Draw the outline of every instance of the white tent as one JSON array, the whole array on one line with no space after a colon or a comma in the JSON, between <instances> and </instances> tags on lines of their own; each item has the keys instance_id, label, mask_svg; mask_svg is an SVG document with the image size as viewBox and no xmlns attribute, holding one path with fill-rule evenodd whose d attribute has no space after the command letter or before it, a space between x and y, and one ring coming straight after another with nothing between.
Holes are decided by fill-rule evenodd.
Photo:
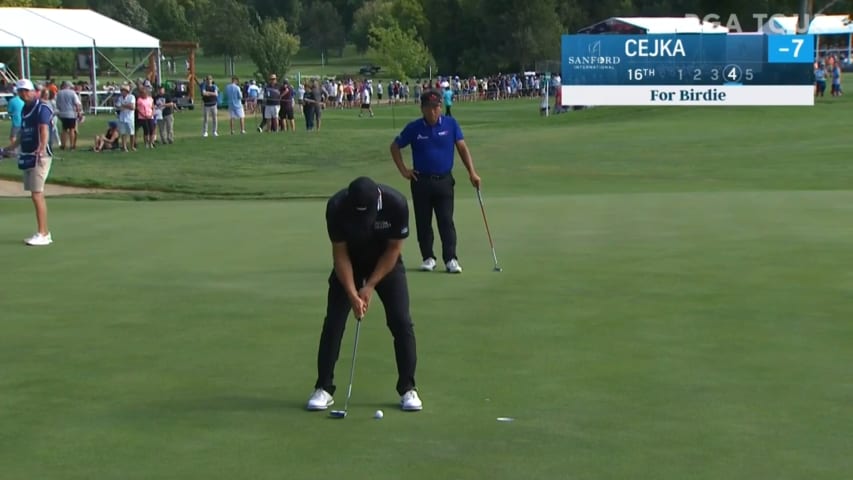
<instances>
[{"instance_id":1,"label":"white tent","mask_svg":"<svg viewBox=\"0 0 853 480\"><path fill-rule=\"evenodd\" d=\"M0 30L0 46L6 47L21 48L23 47L23 39L12 34L11 33Z\"/></svg>"},{"instance_id":2,"label":"white tent","mask_svg":"<svg viewBox=\"0 0 853 480\"><path fill-rule=\"evenodd\" d=\"M724 26L708 22L702 22L696 17L612 17L582 29L577 33L586 34L718 34L728 34L728 29Z\"/></svg>"},{"instance_id":3,"label":"white tent","mask_svg":"<svg viewBox=\"0 0 853 480\"><path fill-rule=\"evenodd\" d=\"M157 51L156 82L160 82L160 40L91 10L67 9L13 8L0 8L0 47L18 48L21 52L20 77L32 77L29 62L29 50L35 48L58 48L91 49L93 66L98 53L110 61L99 49L106 48L147 49ZM92 87L96 90L97 82L96 69L92 68Z\"/></svg>"},{"instance_id":4,"label":"white tent","mask_svg":"<svg viewBox=\"0 0 853 480\"><path fill-rule=\"evenodd\" d=\"M697 17L615 17L616 20L629 23L645 30L647 34L674 34L687 33L724 34L728 33L728 29L724 26L708 22L701 22Z\"/></svg>"},{"instance_id":5,"label":"white tent","mask_svg":"<svg viewBox=\"0 0 853 480\"><path fill-rule=\"evenodd\" d=\"M848 15L817 15L810 21L807 33L817 35L848 35L853 34L853 23ZM775 16L770 18L762 27L763 32L769 34L796 34L798 29L798 22L799 16Z\"/></svg>"},{"instance_id":6,"label":"white tent","mask_svg":"<svg viewBox=\"0 0 853 480\"><path fill-rule=\"evenodd\" d=\"M91 10L67 9L27 9L53 22L78 32L94 40L96 48L160 49L160 43L158 39Z\"/></svg>"}]
</instances>

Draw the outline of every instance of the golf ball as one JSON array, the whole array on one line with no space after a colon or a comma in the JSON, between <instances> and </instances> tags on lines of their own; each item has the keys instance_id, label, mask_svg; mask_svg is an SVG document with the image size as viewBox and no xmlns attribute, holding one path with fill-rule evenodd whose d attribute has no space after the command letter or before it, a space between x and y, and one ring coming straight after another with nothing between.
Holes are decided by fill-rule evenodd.
<instances>
[{"instance_id":1,"label":"golf ball","mask_svg":"<svg viewBox=\"0 0 853 480\"><path fill-rule=\"evenodd\" d=\"M377 410L374 415L374 418L377 419L381 419L385 416L384 415L382 410Z\"/></svg>"}]
</instances>

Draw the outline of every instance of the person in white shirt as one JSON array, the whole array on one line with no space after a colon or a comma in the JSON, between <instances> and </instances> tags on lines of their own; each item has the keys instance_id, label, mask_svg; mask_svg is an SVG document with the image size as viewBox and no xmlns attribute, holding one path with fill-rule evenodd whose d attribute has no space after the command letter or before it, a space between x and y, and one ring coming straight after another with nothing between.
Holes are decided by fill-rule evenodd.
<instances>
[{"instance_id":1,"label":"person in white shirt","mask_svg":"<svg viewBox=\"0 0 853 480\"><path fill-rule=\"evenodd\" d=\"M371 93L369 85L365 82L360 93L361 101L361 106L359 116L361 118L365 110L367 110L371 118L375 116L371 106Z\"/></svg>"},{"instance_id":2,"label":"person in white shirt","mask_svg":"<svg viewBox=\"0 0 853 480\"><path fill-rule=\"evenodd\" d=\"M127 84L123 84L120 90L122 95L116 100L116 105L118 109L119 131L121 135L121 142L122 150L128 152L128 136L131 145L133 144L135 133L135 119L136 99L134 95L130 93L130 88Z\"/></svg>"},{"instance_id":3,"label":"person in white shirt","mask_svg":"<svg viewBox=\"0 0 853 480\"><path fill-rule=\"evenodd\" d=\"M254 114L256 111L258 104L258 100L260 96L261 92L261 88L257 85L256 80L252 79L248 88L247 93L248 97L246 102L249 113Z\"/></svg>"}]
</instances>

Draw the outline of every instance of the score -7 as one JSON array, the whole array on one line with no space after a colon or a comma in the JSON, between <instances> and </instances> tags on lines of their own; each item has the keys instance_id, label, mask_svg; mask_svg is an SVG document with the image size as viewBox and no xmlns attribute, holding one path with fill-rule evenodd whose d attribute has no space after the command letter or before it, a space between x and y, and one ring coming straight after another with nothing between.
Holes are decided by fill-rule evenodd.
<instances>
[{"instance_id":1,"label":"score -7","mask_svg":"<svg viewBox=\"0 0 853 480\"><path fill-rule=\"evenodd\" d=\"M794 58L798 58L800 50L802 47L804 43L804 39L800 38L796 38L792 39L792 41L796 46L793 56Z\"/></svg>"}]
</instances>

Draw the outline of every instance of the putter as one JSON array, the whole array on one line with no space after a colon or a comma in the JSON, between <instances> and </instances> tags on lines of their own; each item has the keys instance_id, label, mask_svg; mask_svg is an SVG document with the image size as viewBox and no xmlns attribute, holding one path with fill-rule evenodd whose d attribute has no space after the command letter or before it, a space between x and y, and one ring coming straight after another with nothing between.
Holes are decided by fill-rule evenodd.
<instances>
[{"instance_id":1,"label":"putter","mask_svg":"<svg viewBox=\"0 0 853 480\"><path fill-rule=\"evenodd\" d=\"M502 268L499 266L493 241L491 236L489 227L485 211L484 204L481 192L479 188L476 189L477 195L484 223L494 262L494 266L493 271L497 272L501 272Z\"/></svg>"},{"instance_id":2,"label":"putter","mask_svg":"<svg viewBox=\"0 0 853 480\"><path fill-rule=\"evenodd\" d=\"M351 397L356 359L356 355L361 324L362 318L357 318L356 330L353 351L349 383L344 408L343 410L332 410L330 413L331 417L336 418L343 418L347 417L348 405Z\"/></svg>"}]
</instances>

